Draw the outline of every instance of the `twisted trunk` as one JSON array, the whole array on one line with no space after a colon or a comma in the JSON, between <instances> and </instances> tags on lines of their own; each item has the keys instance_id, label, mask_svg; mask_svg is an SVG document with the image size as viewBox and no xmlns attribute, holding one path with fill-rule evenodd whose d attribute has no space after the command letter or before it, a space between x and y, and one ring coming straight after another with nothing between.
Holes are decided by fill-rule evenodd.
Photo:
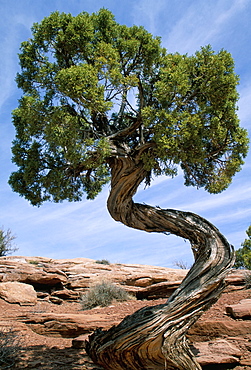
<instances>
[{"instance_id":1,"label":"twisted trunk","mask_svg":"<svg viewBox=\"0 0 251 370\"><path fill-rule=\"evenodd\" d=\"M87 351L93 361L106 369L115 370L127 370L152 369L157 370L170 369L197 370L201 369L189 347L186 338L186 333L191 326L218 298L224 287L224 278L233 264L233 249L217 228L196 214L168 209L160 209L145 205L134 203L132 199L139 185L147 175L142 163L127 157L121 157L112 159L110 164L112 171L111 191L108 201L108 208L112 217L130 227L151 232L169 232L189 240L195 257L195 262L184 281L165 304L141 309L132 315L127 317L117 326L105 331L99 330L92 334L86 344Z\"/></svg>"}]
</instances>

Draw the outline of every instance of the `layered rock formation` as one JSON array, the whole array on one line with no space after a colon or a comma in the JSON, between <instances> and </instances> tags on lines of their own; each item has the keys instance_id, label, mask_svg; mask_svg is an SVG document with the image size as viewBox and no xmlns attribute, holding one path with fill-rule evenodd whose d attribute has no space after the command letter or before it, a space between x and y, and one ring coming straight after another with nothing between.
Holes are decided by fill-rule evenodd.
<instances>
[{"instance_id":1,"label":"layered rock formation","mask_svg":"<svg viewBox=\"0 0 251 370\"><path fill-rule=\"evenodd\" d=\"M13 282L25 283L33 286L37 293L39 299L47 299L53 301L53 303L60 303L60 300L68 300L73 301L79 299L80 295L87 291L90 286L102 281L109 281L121 286L132 295L137 295L145 299L153 299L162 297L166 298L171 295L176 288L187 274L187 270L181 270L159 267L139 265L111 264L104 264L94 260L83 258L67 259L55 260L47 258L35 257L0 257L0 283Z\"/></svg>"},{"instance_id":2,"label":"layered rock formation","mask_svg":"<svg viewBox=\"0 0 251 370\"><path fill-rule=\"evenodd\" d=\"M122 287L130 293L138 300L142 300L148 305L154 305L157 300L168 298L177 287L188 272L183 270L141 265L109 264L88 259L80 258L65 260L56 260L38 257L0 257L0 299L10 303L18 303L22 306L34 306L34 310L18 316L18 320L42 336L50 337L72 338L73 348L84 348L85 340L96 328L101 327L107 329L119 323L126 314L132 304L127 302L112 306L106 310L100 308L82 312L80 304L78 311L64 313L53 312L56 305L72 304L76 305L82 295L93 285L102 281L112 282ZM249 298L224 306L218 317L204 316L190 329L188 336L191 343L191 347L200 364L206 368L211 365L228 364L231 368L242 365L245 370L251 367L251 293ZM234 270L227 278L228 285L224 294L232 294L244 290L245 272L238 270ZM43 313L35 309L41 301L46 303L52 309ZM136 309L137 300L132 302Z\"/></svg>"}]
</instances>

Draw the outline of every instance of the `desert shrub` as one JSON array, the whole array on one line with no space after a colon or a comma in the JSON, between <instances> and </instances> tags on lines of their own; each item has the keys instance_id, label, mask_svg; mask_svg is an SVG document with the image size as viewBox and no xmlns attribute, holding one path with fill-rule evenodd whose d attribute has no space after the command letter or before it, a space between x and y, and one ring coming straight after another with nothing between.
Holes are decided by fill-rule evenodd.
<instances>
[{"instance_id":1,"label":"desert shrub","mask_svg":"<svg viewBox=\"0 0 251 370\"><path fill-rule=\"evenodd\" d=\"M9 255L17 250L17 247L13 244L13 240L17 237L13 235L10 229L4 231L3 227L1 228L0 229L0 257Z\"/></svg>"},{"instance_id":2,"label":"desert shrub","mask_svg":"<svg viewBox=\"0 0 251 370\"><path fill-rule=\"evenodd\" d=\"M39 263L40 262L35 260L31 260L30 259L29 264L38 265Z\"/></svg>"},{"instance_id":3,"label":"desert shrub","mask_svg":"<svg viewBox=\"0 0 251 370\"><path fill-rule=\"evenodd\" d=\"M20 352L22 341L21 336L14 331L10 327L9 329L5 328L7 329L0 329L0 368L3 369L7 369L13 366L17 359Z\"/></svg>"},{"instance_id":4,"label":"desert shrub","mask_svg":"<svg viewBox=\"0 0 251 370\"><path fill-rule=\"evenodd\" d=\"M103 282L90 288L86 294L81 297L81 304L83 309L90 309L99 306L105 307L110 305L114 300L119 301L125 301L131 298L129 294L122 288L112 283L107 282Z\"/></svg>"},{"instance_id":5,"label":"desert shrub","mask_svg":"<svg viewBox=\"0 0 251 370\"><path fill-rule=\"evenodd\" d=\"M251 289L251 272L249 271L247 271L245 275L245 288L247 289Z\"/></svg>"},{"instance_id":6,"label":"desert shrub","mask_svg":"<svg viewBox=\"0 0 251 370\"><path fill-rule=\"evenodd\" d=\"M104 259L100 260L96 260L95 262L98 264L110 265L110 262L108 260Z\"/></svg>"},{"instance_id":7,"label":"desert shrub","mask_svg":"<svg viewBox=\"0 0 251 370\"><path fill-rule=\"evenodd\" d=\"M187 262L183 262L182 260L180 261L176 261L174 262L174 266L175 266L181 269L189 269L191 268L191 264L190 266Z\"/></svg>"}]
</instances>

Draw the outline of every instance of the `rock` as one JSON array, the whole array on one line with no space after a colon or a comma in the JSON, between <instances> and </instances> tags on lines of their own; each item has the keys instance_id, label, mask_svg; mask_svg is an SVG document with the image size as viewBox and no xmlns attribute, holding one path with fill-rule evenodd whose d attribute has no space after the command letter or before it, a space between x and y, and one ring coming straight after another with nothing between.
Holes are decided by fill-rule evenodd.
<instances>
[{"instance_id":1,"label":"rock","mask_svg":"<svg viewBox=\"0 0 251 370\"><path fill-rule=\"evenodd\" d=\"M251 299L243 299L245 300L241 300L238 304L227 306L226 307L226 313L232 316L233 318L238 319L251 319Z\"/></svg>"},{"instance_id":2,"label":"rock","mask_svg":"<svg viewBox=\"0 0 251 370\"><path fill-rule=\"evenodd\" d=\"M86 335L81 335L78 337L73 339L72 342L72 348L81 349L79 348L84 349L85 349L85 344L87 339L88 341L89 334L84 334Z\"/></svg>"},{"instance_id":3,"label":"rock","mask_svg":"<svg viewBox=\"0 0 251 370\"><path fill-rule=\"evenodd\" d=\"M140 300L146 299L151 300L162 298L166 298L170 297L173 292L177 289L181 282L182 281L176 281L172 282L163 282L155 284L140 290L136 293L136 298Z\"/></svg>"},{"instance_id":4,"label":"rock","mask_svg":"<svg viewBox=\"0 0 251 370\"><path fill-rule=\"evenodd\" d=\"M245 366L251 366L251 356L248 358L244 358L240 360L240 365Z\"/></svg>"},{"instance_id":5,"label":"rock","mask_svg":"<svg viewBox=\"0 0 251 370\"><path fill-rule=\"evenodd\" d=\"M79 292L74 292L73 290L63 289L64 290L54 291L51 295L51 296L60 298L64 300L73 301L79 300L80 297Z\"/></svg>"},{"instance_id":6,"label":"rock","mask_svg":"<svg viewBox=\"0 0 251 370\"><path fill-rule=\"evenodd\" d=\"M26 284L17 282L6 282L4 283L0 283L0 297L10 303L18 303L21 305L35 305L37 302L37 295L34 289L31 285Z\"/></svg>"},{"instance_id":7,"label":"rock","mask_svg":"<svg viewBox=\"0 0 251 370\"><path fill-rule=\"evenodd\" d=\"M30 260L30 262L25 262L25 263L13 260L2 260L2 256L0 259L0 282L9 282L13 281L25 283L30 284L36 286L46 285L50 287L54 286L58 284L63 284L67 282L67 277L65 273L56 268L49 267L45 267L45 263L39 264L38 260Z\"/></svg>"},{"instance_id":8,"label":"rock","mask_svg":"<svg viewBox=\"0 0 251 370\"><path fill-rule=\"evenodd\" d=\"M227 284L227 285L242 286L242 288L245 284L246 280L246 274L247 274L246 270L232 269L230 273L227 276L225 280Z\"/></svg>"},{"instance_id":9,"label":"rock","mask_svg":"<svg viewBox=\"0 0 251 370\"><path fill-rule=\"evenodd\" d=\"M129 291L133 289L129 287L135 287L140 288L150 286L157 283L162 282L182 280L186 275L188 271L186 270L181 270L159 267L139 265L130 265L116 264L104 265L95 263L93 260L86 261L86 260L82 263L77 263L67 266L65 261L64 268L61 264L60 268L67 273L68 279L67 288L72 290L79 289L85 289L94 284L101 281L111 281L117 284L123 285L124 288Z\"/></svg>"},{"instance_id":10,"label":"rock","mask_svg":"<svg viewBox=\"0 0 251 370\"><path fill-rule=\"evenodd\" d=\"M51 303L58 304L59 305L63 303L63 299L59 299L61 298L51 296L50 298L49 296L49 300Z\"/></svg>"},{"instance_id":11,"label":"rock","mask_svg":"<svg viewBox=\"0 0 251 370\"><path fill-rule=\"evenodd\" d=\"M83 258L78 258L66 260L55 260L38 257L0 257L0 281L4 282L11 281L16 281L26 283L33 285L36 290L50 292L56 288L57 292L65 289L75 293L66 294L63 299L72 300L77 300L80 292L84 292L91 286L101 281L110 281L122 286L130 293L136 295L137 290L141 290L154 285L158 288L157 284L181 281L187 274L187 270L141 265L136 265L113 264L105 265L96 263L94 260ZM159 293L154 295L158 297L161 295L159 287ZM166 289L164 289L164 297L167 297ZM151 294L146 292L146 295Z\"/></svg>"},{"instance_id":12,"label":"rock","mask_svg":"<svg viewBox=\"0 0 251 370\"><path fill-rule=\"evenodd\" d=\"M187 336L192 342L213 340L216 338L221 338L229 336L232 337L232 336L239 337L250 336L251 332L251 321L246 321L222 320L206 320L202 318L197 321L189 330Z\"/></svg>"},{"instance_id":13,"label":"rock","mask_svg":"<svg viewBox=\"0 0 251 370\"><path fill-rule=\"evenodd\" d=\"M193 343L192 348L191 348L201 366L211 365L228 364L238 364L240 360L242 353L238 347L230 343L226 340L221 339L216 341L205 342Z\"/></svg>"},{"instance_id":14,"label":"rock","mask_svg":"<svg viewBox=\"0 0 251 370\"><path fill-rule=\"evenodd\" d=\"M90 333L97 329L101 327L105 329L109 329L112 325L116 325L122 320L113 320L111 323L111 318L109 315L101 314L67 314L45 313L39 313L35 314L29 314L24 317L20 317L20 320L28 325L32 330L38 334L47 336L69 338L74 338L79 336L83 334Z\"/></svg>"},{"instance_id":15,"label":"rock","mask_svg":"<svg viewBox=\"0 0 251 370\"><path fill-rule=\"evenodd\" d=\"M163 276L164 275L144 276L136 276L138 275L131 277L126 279L125 282L126 285L131 286L144 287L148 287L154 284L160 283L164 281L165 282L167 281L167 277Z\"/></svg>"},{"instance_id":16,"label":"rock","mask_svg":"<svg viewBox=\"0 0 251 370\"><path fill-rule=\"evenodd\" d=\"M48 294L50 293L44 292L37 292L37 298L43 300L44 300L48 299L50 295Z\"/></svg>"}]
</instances>

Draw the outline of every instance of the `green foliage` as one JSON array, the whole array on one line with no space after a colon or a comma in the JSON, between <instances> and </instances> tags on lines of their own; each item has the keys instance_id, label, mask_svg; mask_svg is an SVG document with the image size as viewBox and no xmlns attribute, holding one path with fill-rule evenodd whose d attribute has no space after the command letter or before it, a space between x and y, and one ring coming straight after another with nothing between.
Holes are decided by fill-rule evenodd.
<instances>
[{"instance_id":1,"label":"green foliage","mask_svg":"<svg viewBox=\"0 0 251 370\"><path fill-rule=\"evenodd\" d=\"M29 263L34 265L38 265L39 263L39 261L33 260L29 260Z\"/></svg>"},{"instance_id":2,"label":"green foliage","mask_svg":"<svg viewBox=\"0 0 251 370\"><path fill-rule=\"evenodd\" d=\"M100 260L96 260L95 262L98 264L110 265L110 262L108 260L104 259Z\"/></svg>"},{"instance_id":3,"label":"green foliage","mask_svg":"<svg viewBox=\"0 0 251 370\"><path fill-rule=\"evenodd\" d=\"M6 232L2 227L0 230L0 257L9 255L16 251L18 248L14 245L13 244L13 240L16 239L16 236L12 235L11 231L9 228Z\"/></svg>"},{"instance_id":4,"label":"green foliage","mask_svg":"<svg viewBox=\"0 0 251 370\"><path fill-rule=\"evenodd\" d=\"M236 255L235 268L243 268L251 270L251 225L250 225L246 232L248 238L244 240L245 241L241 244L242 248L240 248L236 251Z\"/></svg>"},{"instance_id":5,"label":"green foliage","mask_svg":"<svg viewBox=\"0 0 251 370\"><path fill-rule=\"evenodd\" d=\"M105 307L111 305L114 300L122 302L130 299L129 295L125 290L118 286L112 283L107 282L103 282L90 288L86 294L82 296L81 300L81 304L83 309L91 309L97 306Z\"/></svg>"},{"instance_id":6,"label":"green foliage","mask_svg":"<svg viewBox=\"0 0 251 370\"><path fill-rule=\"evenodd\" d=\"M18 108L13 111L13 120L16 130L16 138L13 144L13 160L19 169L11 175L9 182L13 190L30 200L32 204L39 205L48 199L57 202L65 200L79 201L86 192L88 198L93 199L110 179L110 163L112 156L121 155L121 148L133 158L140 152L146 169L156 175L176 176L178 165L183 169L186 185L202 187L213 193L220 192L228 186L235 173L239 171L248 150L247 132L240 127L236 111L238 78L234 72L234 63L230 54L224 50L215 53L210 46L204 47L192 56L168 53L161 46L160 38L154 37L142 27L121 25L116 22L112 13L104 8L98 12L91 14L84 12L75 17L70 14L55 12L32 26L32 37L21 44L20 61L21 71L17 76L17 84L23 91Z\"/></svg>"}]
</instances>

